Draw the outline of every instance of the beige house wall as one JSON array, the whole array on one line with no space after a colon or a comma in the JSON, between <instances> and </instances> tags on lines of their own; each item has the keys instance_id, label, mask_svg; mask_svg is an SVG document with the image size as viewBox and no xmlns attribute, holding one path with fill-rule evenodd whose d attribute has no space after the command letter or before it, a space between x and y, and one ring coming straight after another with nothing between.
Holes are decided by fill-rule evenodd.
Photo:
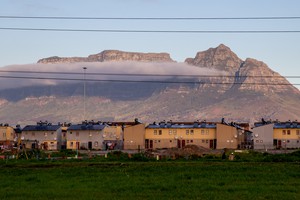
<instances>
[{"instance_id":1,"label":"beige house wall","mask_svg":"<svg viewBox=\"0 0 300 200\"><path fill-rule=\"evenodd\" d=\"M138 125L129 126L124 128L124 150L134 150L141 149L141 150L145 149L145 125L143 124L136 124Z\"/></svg>"},{"instance_id":2,"label":"beige house wall","mask_svg":"<svg viewBox=\"0 0 300 200\"><path fill-rule=\"evenodd\" d=\"M237 149L238 145L238 140L239 134L236 127L231 126L223 124L217 124L217 129L216 134L217 144L216 148L218 149L222 149L226 148L231 149Z\"/></svg>"}]
</instances>

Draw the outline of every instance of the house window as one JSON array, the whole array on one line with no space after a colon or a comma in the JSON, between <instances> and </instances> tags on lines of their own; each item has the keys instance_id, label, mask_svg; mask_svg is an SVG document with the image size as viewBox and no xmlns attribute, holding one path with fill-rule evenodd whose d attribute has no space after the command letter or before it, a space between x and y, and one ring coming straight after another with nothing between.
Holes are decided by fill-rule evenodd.
<instances>
[{"instance_id":1,"label":"house window","mask_svg":"<svg viewBox=\"0 0 300 200\"><path fill-rule=\"evenodd\" d=\"M287 143L290 143L290 140L287 140Z\"/></svg>"},{"instance_id":2,"label":"house window","mask_svg":"<svg viewBox=\"0 0 300 200\"><path fill-rule=\"evenodd\" d=\"M159 135L162 135L162 130L159 130Z\"/></svg>"},{"instance_id":3,"label":"house window","mask_svg":"<svg viewBox=\"0 0 300 200\"><path fill-rule=\"evenodd\" d=\"M69 133L72 134L72 132Z\"/></svg>"},{"instance_id":4,"label":"house window","mask_svg":"<svg viewBox=\"0 0 300 200\"><path fill-rule=\"evenodd\" d=\"M172 130L169 130L169 135L172 135Z\"/></svg>"},{"instance_id":5,"label":"house window","mask_svg":"<svg viewBox=\"0 0 300 200\"><path fill-rule=\"evenodd\" d=\"M189 130L186 130L186 135L190 134L189 133Z\"/></svg>"},{"instance_id":6,"label":"house window","mask_svg":"<svg viewBox=\"0 0 300 200\"><path fill-rule=\"evenodd\" d=\"M206 135L209 135L209 130L206 130Z\"/></svg>"},{"instance_id":7,"label":"house window","mask_svg":"<svg viewBox=\"0 0 300 200\"><path fill-rule=\"evenodd\" d=\"M158 143L160 143L160 140L158 140Z\"/></svg>"},{"instance_id":8,"label":"house window","mask_svg":"<svg viewBox=\"0 0 300 200\"><path fill-rule=\"evenodd\" d=\"M5 138L6 137L6 133L4 131L3 133L3 137Z\"/></svg>"},{"instance_id":9,"label":"house window","mask_svg":"<svg viewBox=\"0 0 300 200\"><path fill-rule=\"evenodd\" d=\"M289 129L288 131L287 129L287 135L290 135L291 134Z\"/></svg>"},{"instance_id":10,"label":"house window","mask_svg":"<svg viewBox=\"0 0 300 200\"><path fill-rule=\"evenodd\" d=\"M55 132L51 132L52 136L54 133Z\"/></svg>"},{"instance_id":11,"label":"house window","mask_svg":"<svg viewBox=\"0 0 300 200\"><path fill-rule=\"evenodd\" d=\"M76 136L79 137L79 132L76 132Z\"/></svg>"},{"instance_id":12,"label":"house window","mask_svg":"<svg viewBox=\"0 0 300 200\"><path fill-rule=\"evenodd\" d=\"M154 135L157 135L157 130L154 130Z\"/></svg>"},{"instance_id":13,"label":"house window","mask_svg":"<svg viewBox=\"0 0 300 200\"><path fill-rule=\"evenodd\" d=\"M157 140L154 140L154 143L157 143Z\"/></svg>"},{"instance_id":14,"label":"house window","mask_svg":"<svg viewBox=\"0 0 300 200\"><path fill-rule=\"evenodd\" d=\"M70 147L73 147L74 144L72 143L74 142L70 142Z\"/></svg>"},{"instance_id":15,"label":"house window","mask_svg":"<svg viewBox=\"0 0 300 200\"><path fill-rule=\"evenodd\" d=\"M202 140L202 143L205 143L205 140Z\"/></svg>"},{"instance_id":16,"label":"house window","mask_svg":"<svg viewBox=\"0 0 300 200\"><path fill-rule=\"evenodd\" d=\"M208 143L208 140L206 140L206 143Z\"/></svg>"},{"instance_id":17,"label":"house window","mask_svg":"<svg viewBox=\"0 0 300 200\"><path fill-rule=\"evenodd\" d=\"M193 143L193 140L190 140L190 143Z\"/></svg>"},{"instance_id":18,"label":"house window","mask_svg":"<svg viewBox=\"0 0 300 200\"><path fill-rule=\"evenodd\" d=\"M172 143L172 140L170 140L170 143Z\"/></svg>"},{"instance_id":19,"label":"house window","mask_svg":"<svg viewBox=\"0 0 300 200\"><path fill-rule=\"evenodd\" d=\"M296 135L300 135L300 130L296 130Z\"/></svg>"},{"instance_id":20,"label":"house window","mask_svg":"<svg viewBox=\"0 0 300 200\"><path fill-rule=\"evenodd\" d=\"M96 140L94 143L95 148L96 147L98 146L98 142Z\"/></svg>"},{"instance_id":21,"label":"house window","mask_svg":"<svg viewBox=\"0 0 300 200\"><path fill-rule=\"evenodd\" d=\"M173 134L176 135L177 135L177 130L173 130Z\"/></svg>"},{"instance_id":22,"label":"house window","mask_svg":"<svg viewBox=\"0 0 300 200\"><path fill-rule=\"evenodd\" d=\"M45 131L44 136L47 137L47 132L46 133Z\"/></svg>"},{"instance_id":23,"label":"house window","mask_svg":"<svg viewBox=\"0 0 300 200\"><path fill-rule=\"evenodd\" d=\"M188 143L191 141L187 140L187 144Z\"/></svg>"},{"instance_id":24,"label":"house window","mask_svg":"<svg viewBox=\"0 0 300 200\"><path fill-rule=\"evenodd\" d=\"M282 130L282 134L285 135L286 135L286 130Z\"/></svg>"},{"instance_id":25,"label":"house window","mask_svg":"<svg viewBox=\"0 0 300 200\"><path fill-rule=\"evenodd\" d=\"M32 136L35 136L35 132L32 132Z\"/></svg>"},{"instance_id":26,"label":"house window","mask_svg":"<svg viewBox=\"0 0 300 200\"><path fill-rule=\"evenodd\" d=\"M263 140L260 140L260 143L263 143Z\"/></svg>"},{"instance_id":27,"label":"house window","mask_svg":"<svg viewBox=\"0 0 300 200\"><path fill-rule=\"evenodd\" d=\"M259 143L259 140L256 140L256 143Z\"/></svg>"},{"instance_id":28,"label":"house window","mask_svg":"<svg viewBox=\"0 0 300 200\"><path fill-rule=\"evenodd\" d=\"M193 135L194 134L194 130L190 130L190 134Z\"/></svg>"},{"instance_id":29,"label":"house window","mask_svg":"<svg viewBox=\"0 0 300 200\"><path fill-rule=\"evenodd\" d=\"M201 135L204 135L205 131L203 130L201 130Z\"/></svg>"}]
</instances>

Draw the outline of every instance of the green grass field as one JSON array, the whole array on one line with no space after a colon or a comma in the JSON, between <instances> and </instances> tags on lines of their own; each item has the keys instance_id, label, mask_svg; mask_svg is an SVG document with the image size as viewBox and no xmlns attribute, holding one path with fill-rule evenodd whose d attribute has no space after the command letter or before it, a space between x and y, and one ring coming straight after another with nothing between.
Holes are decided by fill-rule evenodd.
<instances>
[{"instance_id":1,"label":"green grass field","mask_svg":"<svg viewBox=\"0 0 300 200\"><path fill-rule=\"evenodd\" d=\"M300 199L300 162L246 162L212 161L161 161L139 162L126 162L93 160L35 161L10 160L0 162L0 200L11 199L158 199L249 199L253 200L266 199Z\"/></svg>"}]
</instances>

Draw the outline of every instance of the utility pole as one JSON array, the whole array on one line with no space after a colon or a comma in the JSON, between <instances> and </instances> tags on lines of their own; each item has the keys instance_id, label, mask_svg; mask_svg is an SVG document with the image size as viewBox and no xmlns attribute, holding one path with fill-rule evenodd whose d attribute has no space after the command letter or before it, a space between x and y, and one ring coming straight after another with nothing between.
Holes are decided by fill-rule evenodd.
<instances>
[{"instance_id":1,"label":"utility pole","mask_svg":"<svg viewBox=\"0 0 300 200\"><path fill-rule=\"evenodd\" d=\"M87 67L83 67L84 73L84 88L83 93L84 91L84 97L83 101L84 105L82 106L84 106L83 121L87 120L86 119L86 71Z\"/></svg>"}]
</instances>

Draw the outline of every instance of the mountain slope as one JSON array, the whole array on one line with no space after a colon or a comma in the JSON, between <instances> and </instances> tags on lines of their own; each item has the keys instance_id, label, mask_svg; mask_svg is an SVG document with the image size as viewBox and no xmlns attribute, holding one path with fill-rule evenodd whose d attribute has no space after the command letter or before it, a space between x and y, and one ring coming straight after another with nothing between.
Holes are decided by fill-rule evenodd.
<instances>
[{"instance_id":1,"label":"mountain slope","mask_svg":"<svg viewBox=\"0 0 300 200\"><path fill-rule=\"evenodd\" d=\"M145 122L168 120L180 121L207 120L219 121L224 117L229 120L235 121L252 122L261 118L285 120L294 120L300 117L300 109L297 105L300 100L300 92L279 74L273 71L263 62L248 58L244 61L240 58L226 46L222 44L217 47L196 53L195 58L187 58L185 63L196 69L200 68L204 71L211 70L217 72L213 75L184 78L180 77L156 78L157 83L147 82L86 82L86 99L87 119L102 120L113 120L117 121L130 120L137 118ZM0 118L1 122L18 123L33 123L38 120L77 122L83 120L82 112L83 108L83 83L70 83L66 84L30 86L12 89L0 90ZM52 57L39 60L39 63L44 63L48 66L54 63L95 62L118 62L129 61L158 63L159 69L164 67L161 63L175 63L168 54L142 53L134 53L118 51L105 51L86 57L78 57L66 58Z\"/></svg>"}]
</instances>

